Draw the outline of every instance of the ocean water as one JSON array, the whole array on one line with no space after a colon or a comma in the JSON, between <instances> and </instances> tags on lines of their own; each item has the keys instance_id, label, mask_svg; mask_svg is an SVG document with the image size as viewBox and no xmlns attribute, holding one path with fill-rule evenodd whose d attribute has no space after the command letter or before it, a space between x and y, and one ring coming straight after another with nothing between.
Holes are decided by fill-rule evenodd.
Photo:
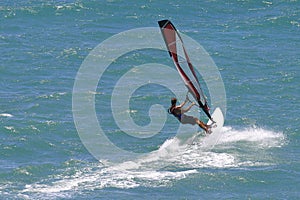
<instances>
[{"instance_id":1,"label":"ocean water","mask_svg":"<svg viewBox=\"0 0 300 200\"><path fill-rule=\"evenodd\" d=\"M300 4L299 0L255 1L240 0L234 1L157 1L153 0L129 1L114 0L100 1L11 1L5 0L0 2L0 52L1 56L0 71L1 96L0 101L0 199L272 199L299 199L300 175L300 132L299 128L300 76ZM146 49L131 51L119 57L105 71L94 92L96 116L108 139L117 146L129 152L143 153L133 159L112 162L124 154L113 154L108 160L95 157L85 145L74 121L74 108L72 102L74 83L84 60L97 45L119 33L137 28L154 27L159 32L157 20L170 19L180 32L192 38L203 46L218 68L226 89L226 119L220 135L208 149L203 147L204 138L197 130L179 138L176 134L179 124L172 116L166 114L165 126L156 134L145 139L127 135L114 120L111 103L114 89L119 79L135 66L150 63L159 63L174 67L167 53L156 49ZM150 123L149 110L151 105L159 104L166 110L173 94L169 89L157 84L149 84L138 88L131 96L128 111L136 125L145 126ZM88 127L85 132L89 138L94 129ZM172 83L181 87L180 76ZM158 79L167 78L156 70ZM111 45L113 49L121 48L122 44ZM205 116L200 112L199 117L205 121ZM100 151L106 147L99 146Z\"/></svg>"}]
</instances>

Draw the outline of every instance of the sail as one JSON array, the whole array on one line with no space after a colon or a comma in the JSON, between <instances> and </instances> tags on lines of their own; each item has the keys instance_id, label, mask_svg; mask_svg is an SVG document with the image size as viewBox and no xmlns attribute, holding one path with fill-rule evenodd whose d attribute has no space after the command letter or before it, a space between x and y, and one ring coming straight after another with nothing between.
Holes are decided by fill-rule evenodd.
<instances>
[{"instance_id":1,"label":"sail","mask_svg":"<svg viewBox=\"0 0 300 200\"><path fill-rule=\"evenodd\" d=\"M201 88L193 66L190 60L186 50L184 46L183 41L173 24L168 20L162 20L158 21L162 34L168 50L169 54L172 58L175 65L184 83L187 87L189 91L197 102L199 107L205 112L208 117L212 120L209 111L209 107L207 103L206 99Z\"/></svg>"}]
</instances>

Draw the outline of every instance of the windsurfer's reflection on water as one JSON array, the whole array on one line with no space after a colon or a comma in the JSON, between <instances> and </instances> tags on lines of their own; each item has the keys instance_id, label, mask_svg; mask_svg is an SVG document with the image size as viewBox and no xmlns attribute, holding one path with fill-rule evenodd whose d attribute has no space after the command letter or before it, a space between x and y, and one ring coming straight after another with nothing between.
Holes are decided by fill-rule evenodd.
<instances>
[{"instance_id":1,"label":"windsurfer's reflection on water","mask_svg":"<svg viewBox=\"0 0 300 200\"><path fill-rule=\"evenodd\" d=\"M169 113L174 115L182 124L189 124L193 125L198 124L205 132L209 134L211 133L210 129L210 125L208 125L202 122L202 121L195 117L186 115L185 113L189 111L195 104L193 101L188 107L184 109L183 106L188 102L188 98L181 104L176 106L177 100L176 98L172 98L171 101L171 106L168 110Z\"/></svg>"}]
</instances>

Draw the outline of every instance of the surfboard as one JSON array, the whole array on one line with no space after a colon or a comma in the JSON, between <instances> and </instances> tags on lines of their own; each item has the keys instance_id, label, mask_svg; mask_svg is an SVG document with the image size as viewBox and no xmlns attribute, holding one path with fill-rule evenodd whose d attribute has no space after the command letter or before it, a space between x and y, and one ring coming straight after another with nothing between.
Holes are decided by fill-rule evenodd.
<instances>
[{"instance_id":1,"label":"surfboard","mask_svg":"<svg viewBox=\"0 0 300 200\"><path fill-rule=\"evenodd\" d=\"M212 119L213 119L215 123L213 123L213 121L209 119L209 122L208 120L207 125L211 125L211 134L212 134L219 131L223 126L224 122L224 117L222 112L220 108L218 106L213 113L212 115Z\"/></svg>"},{"instance_id":2,"label":"surfboard","mask_svg":"<svg viewBox=\"0 0 300 200\"><path fill-rule=\"evenodd\" d=\"M224 124L224 117L222 112L220 108L218 106L213 113L212 115L212 119L216 122L214 124L211 119L207 123L207 124L212 126L211 129L211 134L207 134L201 141L201 147L206 148L212 148L219 140L222 135L222 131L221 130Z\"/></svg>"},{"instance_id":3,"label":"surfboard","mask_svg":"<svg viewBox=\"0 0 300 200\"><path fill-rule=\"evenodd\" d=\"M199 140L201 144L200 146L205 148L209 147L213 147L218 141L220 138L222 134L222 132L221 130L223 126L224 122L224 117L222 112L220 108L218 106L213 113L212 116L212 117L215 122L214 124L210 119L207 123L208 125L212 125L210 134L204 133L204 131L199 132L189 139L188 142L190 144L194 144L195 142L199 144Z\"/></svg>"}]
</instances>

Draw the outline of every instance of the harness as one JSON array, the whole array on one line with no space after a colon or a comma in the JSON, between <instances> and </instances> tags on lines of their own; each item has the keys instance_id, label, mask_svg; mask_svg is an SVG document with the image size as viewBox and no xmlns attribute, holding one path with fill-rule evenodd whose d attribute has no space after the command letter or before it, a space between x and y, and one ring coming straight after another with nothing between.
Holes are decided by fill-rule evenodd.
<instances>
[{"instance_id":1,"label":"harness","mask_svg":"<svg viewBox=\"0 0 300 200\"><path fill-rule=\"evenodd\" d=\"M180 122L181 120L182 114L177 114L174 112L175 106L172 106L174 107L170 107L168 110L168 113L174 115Z\"/></svg>"}]
</instances>

